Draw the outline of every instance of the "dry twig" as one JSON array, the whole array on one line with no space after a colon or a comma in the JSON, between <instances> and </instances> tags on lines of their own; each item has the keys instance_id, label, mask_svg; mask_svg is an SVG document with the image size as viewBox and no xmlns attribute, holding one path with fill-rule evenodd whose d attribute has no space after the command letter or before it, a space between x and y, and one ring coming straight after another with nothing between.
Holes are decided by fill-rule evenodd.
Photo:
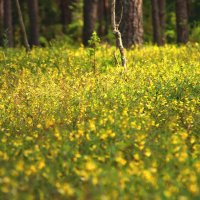
<instances>
[{"instance_id":1,"label":"dry twig","mask_svg":"<svg viewBox=\"0 0 200 200\"><path fill-rule=\"evenodd\" d=\"M127 71L126 62L125 54L122 40L121 34L119 30L119 24L116 23L116 0L112 0L111 15L111 19L113 31L114 35L115 35L117 48L119 48L120 53L121 57L122 66L123 66L125 71Z\"/></svg>"}]
</instances>

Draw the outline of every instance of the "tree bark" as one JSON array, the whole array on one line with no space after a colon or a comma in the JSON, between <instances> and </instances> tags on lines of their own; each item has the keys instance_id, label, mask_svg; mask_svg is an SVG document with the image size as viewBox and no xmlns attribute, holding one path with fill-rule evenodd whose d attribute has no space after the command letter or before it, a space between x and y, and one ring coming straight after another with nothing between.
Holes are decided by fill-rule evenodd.
<instances>
[{"instance_id":1,"label":"tree bark","mask_svg":"<svg viewBox=\"0 0 200 200\"><path fill-rule=\"evenodd\" d=\"M36 45L34 46L39 46L39 15L38 0L28 0L29 17L30 25L30 44L31 46Z\"/></svg>"},{"instance_id":2,"label":"tree bark","mask_svg":"<svg viewBox=\"0 0 200 200\"><path fill-rule=\"evenodd\" d=\"M30 46L28 42L26 31L24 23L22 14L19 2L19 0L16 0L17 12L18 12L20 25L23 36L24 44L25 47L27 52L30 51Z\"/></svg>"},{"instance_id":3,"label":"tree bark","mask_svg":"<svg viewBox=\"0 0 200 200\"><path fill-rule=\"evenodd\" d=\"M4 31L5 31L8 42L8 47L13 47L13 32L12 17L12 9L11 0L5 0L3 1L4 15Z\"/></svg>"},{"instance_id":4,"label":"tree bark","mask_svg":"<svg viewBox=\"0 0 200 200\"><path fill-rule=\"evenodd\" d=\"M2 41L3 42L2 40L3 34L3 14L4 16L3 11L3 0L0 0L0 45L2 45Z\"/></svg>"},{"instance_id":5,"label":"tree bark","mask_svg":"<svg viewBox=\"0 0 200 200\"><path fill-rule=\"evenodd\" d=\"M152 17L153 33L153 42L159 45L161 45L161 32L160 25L159 10L159 6L158 1L160 0L151 0L152 8Z\"/></svg>"},{"instance_id":6,"label":"tree bark","mask_svg":"<svg viewBox=\"0 0 200 200\"><path fill-rule=\"evenodd\" d=\"M105 27L105 31L104 29L105 33L103 34L107 35L109 30L109 26L111 22L110 19L110 7L109 0L104 0L104 13Z\"/></svg>"},{"instance_id":7,"label":"tree bark","mask_svg":"<svg viewBox=\"0 0 200 200\"><path fill-rule=\"evenodd\" d=\"M107 0L98 0L98 26L99 24L98 29L98 34L100 37L104 36L108 34L108 29L110 21L109 18L109 1Z\"/></svg>"},{"instance_id":8,"label":"tree bark","mask_svg":"<svg viewBox=\"0 0 200 200\"><path fill-rule=\"evenodd\" d=\"M154 43L160 46L165 44L165 0L151 0L152 10L152 17L153 35L153 43Z\"/></svg>"},{"instance_id":9,"label":"tree bark","mask_svg":"<svg viewBox=\"0 0 200 200\"><path fill-rule=\"evenodd\" d=\"M120 54L121 54L121 58L122 66L124 67L125 71L127 70L126 65L126 60L124 50L121 34L119 30L119 25L116 21L116 0L112 0L111 11L111 19L112 27L114 35L115 35L117 48L119 48Z\"/></svg>"},{"instance_id":10,"label":"tree bark","mask_svg":"<svg viewBox=\"0 0 200 200\"><path fill-rule=\"evenodd\" d=\"M83 44L86 46L88 46L88 40L91 38L92 34L95 30L96 21L97 17L97 12L98 0L84 0L83 15L84 22L83 31Z\"/></svg>"},{"instance_id":11,"label":"tree bark","mask_svg":"<svg viewBox=\"0 0 200 200\"><path fill-rule=\"evenodd\" d=\"M98 34L101 38L104 34L104 0L98 0Z\"/></svg>"},{"instance_id":12,"label":"tree bark","mask_svg":"<svg viewBox=\"0 0 200 200\"><path fill-rule=\"evenodd\" d=\"M123 0L122 2L122 6L120 6L124 9L121 9L123 13L122 20L122 22L120 28L122 35L123 42L125 47L128 48L129 48L134 45L139 45L143 43L143 14L142 9L143 1L141 0ZM119 13L120 15L122 14L120 13Z\"/></svg>"},{"instance_id":13,"label":"tree bark","mask_svg":"<svg viewBox=\"0 0 200 200\"><path fill-rule=\"evenodd\" d=\"M160 27L161 43L161 45L164 45L166 41L165 30L166 26L165 11L166 4L166 0L160 0L158 1L159 5L159 13Z\"/></svg>"},{"instance_id":14,"label":"tree bark","mask_svg":"<svg viewBox=\"0 0 200 200\"><path fill-rule=\"evenodd\" d=\"M176 0L176 20L177 36L177 43L184 43L184 44L188 42L189 38L189 34L188 17L188 13L187 0Z\"/></svg>"}]
</instances>

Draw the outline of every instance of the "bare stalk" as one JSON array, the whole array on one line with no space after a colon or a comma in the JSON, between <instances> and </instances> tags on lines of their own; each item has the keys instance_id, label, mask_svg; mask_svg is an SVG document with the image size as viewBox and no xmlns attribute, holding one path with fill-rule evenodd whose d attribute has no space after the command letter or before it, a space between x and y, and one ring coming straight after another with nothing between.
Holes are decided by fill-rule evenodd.
<instances>
[{"instance_id":1,"label":"bare stalk","mask_svg":"<svg viewBox=\"0 0 200 200\"><path fill-rule=\"evenodd\" d=\"M113 32L114 36L115 34L117 49L118 47L120 52L122 65L124 68L126 72L127 70L126 64L126 60L123 44L121 34L119 30L119 24L116 23L116 0L112 0L111 15L111 20Z\"/></svg>"},{"instance_id":2,"label":"bare stalk","mask_svg":"<svg viewBox=\"0 0 200 200\"><path fill-rule=\"evenodd\" d=\"M22 14L19 2L20 1L16 0L17 11L18 11L20 25L23 36L24 42L25 47L27 52L30 51L30 46L28 42L26 31L24 23Z\"/></svg>"}]
</instances>

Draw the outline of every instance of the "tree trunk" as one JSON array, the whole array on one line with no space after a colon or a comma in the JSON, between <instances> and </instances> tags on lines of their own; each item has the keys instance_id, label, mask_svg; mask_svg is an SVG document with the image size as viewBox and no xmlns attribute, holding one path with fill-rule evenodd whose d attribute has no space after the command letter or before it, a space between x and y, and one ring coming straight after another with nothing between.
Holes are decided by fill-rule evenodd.
<instances>
[{"instance_id":1,"label":"tree trunk","mask_svg":"<svg viewBox=\"0 0 200 200\"><path fill-rule=\"evenodd\" d=\"M104 34L104 0L98 0L98 34L101 38Z\"/></svg>"},{"instance_id":2,"label":"tree trunk","mask_svg":"<svg viewBox=\"0 0 200 200\"><path fill-rule=\"evenodd\" d=\"M20 25L23 36L24 41L24 45L26 49L27 52L30 51L30 47L28 41L25 27L22 14L21 9L19 2L19 0L16 0L17 11L18 13Z\"/></svg>"},{"instance_id":3,"label":"tree trunk","mask_svg":"<svg viewBox=\"0 0 200 200\"><path fill-rule=\"evenodd\" d=\"M160 27L161 43L161 45L164 45L166 41L165 33L166 23L165 14L166 0L160 0L158 1L159 5L159 13Z\"/></svg>"},{"instance_id":4,"label":"tree trunk","mask_svg":"<svg viewBox=\"0 0 200 200\"><path fill-rule=\"evenodd\" d=\"M165 0L151 0L152 10L152 17L153 35L153 42L158 45L164 45L165 41Z\"/></svg>"},{"instance_id":5,"label":"tree trunk","mask_svg":"<svg viewBox=\"0 0 200 200\"><path fill-rule=\"evenodd\" d=\"M123 13L122 14L122 22L120 28L122 34L122 38L124 43L125 48L129 48L133 45L139 45L143 43L143 16L142 7L143 1L141 0L123 0L122 5L121 7L124 9L121 9ZM120 16L118 18L120 21ZM121 13L118 14L121 15Z\"/></svg>"},{"instance_id":6,"label":"tree trunk","mask_svg":"<svg viewBox=\"0 0 200 200\"><path fill-rule=\"evenodd\" d=\"M176 20L177 36L177 43L184 43L184 44L188 42L189 38L189 34L188 19L188 15L187 0L176 0Z\"/></svg>"},{"instance_id":7,"label":"tree trunk","mask_svg":"<svg viewBox=\"0 0 200 200\"><path fill-rule=\"evenodd\" d=\"M97 14L98 0L84 0L83 17L84 21L83 32L83 44L86 46L88 46L88 40L91 38L92 34L95 30L96 21L97 17Z\"/></svg>"},{"instance_id":8,"label":"tree trunk","mask_svg":"<svg viewBox=\"0 0 200 200\"><path fill-rule=\"evenodd\" d=\"M111 16L110 9L109 0L104 0L104 16L105 24L105 28L104 32L105 30L104 34L107 35L109 30L109 26L111 22L110 19L110 14Z\"/></svg>"},{"instance_id":9,"label":"tree trunk","mask_svg":"<svg viewBox=\"0 0 200 200\"><path fill-rule=\"evenodd\" d=\"M98 26L99 24L98 29L98 34L100 37L104 36L108 34L108 28L110 23L109 16L109 1L107 0L98 0Z\"/></svg>"},{"instance_id":10,"label":"tree trunk","mask_svg":"<svg viewBox=\"0 0 200 200\"><path fill-rule=\"evenodd\" d=\"M39 46L39 15L38 0L28 0L29 17L30 21L30 44L31 46L36 45L34 46Z\"/></svg>"},{"instance_id":11,"label":"tree trunk","mask_svg":"<svg viewBox=\"0 0 200 200\"><path fill-rule=\"evenodd\" d=\"M3 0L0 0L0 45L1 47L3 40L2 42L3 32L3 14L4 16L3 11Z\"/></svg>"},{"instance_id":12,"label":"tree trunk","mask_svg":"<svg viewBox=\"0 0 200 200\"><path fill-rule=\"evenodd\" d=\"M159 45L161 45L161 36L160 23L159 12L159 8L158 1L160 0L151 0L152 8L152 17L153 33L153 42Z\"/></svg>"},{"instance_id":13,"label":"tree trunk","mask_svg":"<svg viewBox=\"0 0 200 200\"><path fill-rule=\"evenodd\" d=\"M4 12L4 31L5 31L8 42L8 47L13 47L13 32L12 17L12 11L11 0L4 0L3 2L4 6L3 4Z\"/></svg>"},{"instance_id":14,"label":"tree trunk","mask_svg":"<svg viewBox=\"0 0 200 200\"><path fill-rule=\"evenodd\" d=\"M66 34L67 32L67 27L72 21L72 11L70 7L71 5L72 7L72 1L74 0L60 0L60 6L61 16L61 20L63 32L64 33Z\"/></svg>"}]
</instances>

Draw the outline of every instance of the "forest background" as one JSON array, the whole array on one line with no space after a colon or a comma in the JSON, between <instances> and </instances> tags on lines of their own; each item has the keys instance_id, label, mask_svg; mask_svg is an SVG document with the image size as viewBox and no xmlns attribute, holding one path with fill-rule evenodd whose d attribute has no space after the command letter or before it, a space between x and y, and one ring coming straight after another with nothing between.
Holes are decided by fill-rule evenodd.
<instances>
[{"instance_id":1,"label":"forest background","mask_svg":"<svg viewBox=\"0 0 200 200\"><path fill-rule=\"evenodd\" d=\"M19 0L26 29L28 34L28 38L30 45L48 46L50 41L57 39L61 39L76 44L82 43L86 45L88 40L91 36L92 32L96 30L98 35L102 41L108 42L112 44L114 41L111 26L110 18L111 2L107 0L31 0ZM177 14L182 8L177 8L177 1L183 8L183 12L188 12L185 14L187 23L189 38L181 42L185 43L189 40L192 42L200 42L200 1L196 0L185 0L181 1L169 0L162 0L163 7L162 14L164 19L164 43L176 43L178 40L178 34L182 34L177 31ZM0 0L0 45L6 47L20 46L23 42L22 33L19 24L19 19L16 7L16 2L11 0ZM142 5L143 3L141 16L142 22L142 40L136 43L156 43L161 46L163 42L159 42L156 25L156 0L146 0L142 1L135 1ZM126 15L126 6L127 0L123 1L118 0L117 14L119 19L122 13L124 20L122 19L121 24L131 20ZM187 5L186 11L184 9L184 5Z\"/></svg>"}]
</instances>

